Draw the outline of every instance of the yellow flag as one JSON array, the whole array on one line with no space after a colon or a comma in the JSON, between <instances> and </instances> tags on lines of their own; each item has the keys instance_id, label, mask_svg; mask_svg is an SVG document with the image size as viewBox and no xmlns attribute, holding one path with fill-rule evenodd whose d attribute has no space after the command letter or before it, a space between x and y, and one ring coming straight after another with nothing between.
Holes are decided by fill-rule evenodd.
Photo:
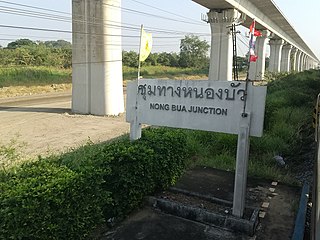
<instances>
[{"instance_id":1,"label":"yellow flag","mask_svg":"<svg viewBox=\"0 0 320 240\"><path fill-rule=\"evenodd\" d=\"M140 54L139 58L141 62L145 61L149 55L151 51L152 47L152 34L150 33L146 33L142 28L141 30L141 39L140 50Z\"/></svg>"}]
</instances>

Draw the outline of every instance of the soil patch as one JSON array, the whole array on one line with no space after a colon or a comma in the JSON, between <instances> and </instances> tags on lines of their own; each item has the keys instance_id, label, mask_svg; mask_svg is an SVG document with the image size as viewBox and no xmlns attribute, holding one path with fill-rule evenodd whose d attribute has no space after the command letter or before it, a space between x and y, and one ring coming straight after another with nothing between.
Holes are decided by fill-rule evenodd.
<instances>
[{"instance_id":1,"label":"soil patch","mask_svg":"<svg viewBox=\"0 0 320 240\"><path fill-rule=\"evenodd\" d=\"M196 229L193 235L185 228L185 223L190 221L167 214L161 213L148 207L132 215L117 228L111 231L106 231L101 239L120 239L124 240L141 239L192 239L191 236L195 239L210 239L208 235L202 234L205 228L210 233L211 239L251 239L268 240L291 239L294 228L295 218L299 202L301 188L297 187L285 185L277 181L272 181L253 178L248 178L246 204L246 206L249 210L245 218L250 217L250 209L256 208L260 209L259 223L255 235L251 237L213 226L191 221ZM228 206L228 202L232 202L233 198L234 173L210 168L197 167L185 173L175 186L175 188L222 200L222 204L218 204L217 202L207 201L198 197L194 197L172 191L166 191L155 195L159 198L170 200L185 206L191 206L205 209L212 212L228 215L232 214L232 207ZM181 229L171 222L173 219L181 224ZM169 233L179 238L164 237L164 234ZM158 218L161 224L154 220ZM202 226L206 226L203 230Z\"/></svg>"}]
</instances>

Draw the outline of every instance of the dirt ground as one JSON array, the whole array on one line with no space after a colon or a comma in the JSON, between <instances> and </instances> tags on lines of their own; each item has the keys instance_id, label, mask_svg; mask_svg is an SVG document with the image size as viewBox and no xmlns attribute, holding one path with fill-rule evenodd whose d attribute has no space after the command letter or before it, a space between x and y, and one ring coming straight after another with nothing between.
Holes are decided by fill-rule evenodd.
<instances>
[{"instance_id":1,"label":"dirt ground","mask_svg":"<svg viewBox=\"0 0 320 240\"><path fill-rule=\"evenodd\" d=\"M300 187L287 186L276 181L270 181L254 178L248 178L246 201L246 207L260 208L259 221L255 234L251 236L239 233L232 232L220 227L216 227L199 222L187 220L173 215L164 213L151 206L147 206L133 214L125 221L113 229L105 231L98 240L132 240L136 239L155 240L161 239L172 240L179 239L183 240L192 239L204 240L208 239L226 240L224 239L247 240L287 240L291 239L294 229L295 218L298 207L300 192ZM175 186L176 188L221 199L225 201L233 202L234 173L210 168L197 167L185 173ZM199 207L206 210L217 213L215 209L211 209L208 203L204 201L180 195L169 193L167 191L156 195L158 198L173 201L184 206L188 205L194 207ZM231 215L230 211L221 214Z\"/></svg>"},{"instance_id":2,"label":"dirt ground","mask_svg":"<svg viewBox=\"0 0 320 240\"><path fill-rule=\"evenodd\" d=\"M55 94L42 95L14 98L4 98L0 99L0 145L6 145L13 140L17 141L18 150L24 158L30 158L40 155L44 156L50 154L66 151L71 148L74 148L87 143L88 141L97 142L105 141L129 132L129 124L125 122L125 116L113 117L103 117L88 115L75 115L71 113L71 92Z\"/></svg>"}]
</instances>

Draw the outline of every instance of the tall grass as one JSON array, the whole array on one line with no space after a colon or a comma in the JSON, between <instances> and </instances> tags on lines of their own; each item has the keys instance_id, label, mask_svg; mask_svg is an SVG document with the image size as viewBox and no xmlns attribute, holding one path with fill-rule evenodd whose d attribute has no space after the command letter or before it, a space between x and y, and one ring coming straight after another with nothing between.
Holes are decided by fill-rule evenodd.
<instances>
[{"instance_id":1,"label":"tall grass","mask_svg":"<svg viewBox=\"0 0 320 240\"><path fill-rule=\"evenodd\" d=\"M55 84L66 84L71 83L72 79L72 69L66 69L50 67L21 67L13 66L11 67L0 67L0 87L25 86L41 86ZM206 78L208 73L206 70L191 68L181 68L162 66L144 66L141 71L141 75L145 78L184 78L188 79L191 75L194 78ZM137 69L124 66L123 69L123 76L124 80L137 79Z\"/></svg>"},{"instance_id":2,"label":"tall grass","mask_svg":"<svg viewBox=\"0 0 320 240\"><path fill-rule=\"evenodd\" d=\"M52 84L71 83L71 69L63 69L47 67L0 67L0 87L21 86L40 86Z\"/></svg>"},{"instance_id":3,"label":"tall grass","mask_svg":"<svg viewBox=\"0 0 320 240\"><path fill-rule=\"evenodd\" d=\"M253 137L250 138L250 148L249 175L270 179L274 179L289 183L296 183L293 172L303 161L303 154L311 150L313 140L312 117L313 106L317 95L320 91L320 71L312 70L301 73L281 75L279 78L269 80L266 106L264 134L261 138ZM228 134L215 133L196 131L190 131L189 142L196 156L193 164L218 168L226 170L235 170L236 158L237 136ZM275 154L284 157L286 163L286 167L280 167L274 159Z\"/></svg>"},{"instance_id":4,"label":"tall grass","mask_svg":"<svg viewBox=\"0 0 320 240\"><path fill-rule=\"evenodd\" d=\"M203 69L191 68L182 68L163 66L146 66L141 68L141 76L144 78L169 78L182 77L195 76L205 78L208 74L208 70ZM128 67L124 66L123 69L123 73L124 79L128 80L137 78L137 69L135 68Z\"/></svg>"}]
</instances>

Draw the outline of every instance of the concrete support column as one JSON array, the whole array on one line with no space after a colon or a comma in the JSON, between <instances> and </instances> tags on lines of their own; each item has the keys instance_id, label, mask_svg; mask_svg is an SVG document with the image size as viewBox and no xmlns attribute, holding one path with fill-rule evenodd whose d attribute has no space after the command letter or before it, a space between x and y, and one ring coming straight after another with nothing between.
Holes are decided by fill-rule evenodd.
<instances>
[{"instance_id":1,"label":"concrete support column","mask_svg":"<svg viewBox=\"0 0 320 240\"><path fill-rule=\"evenodd\" d=\"M311 62L313 60L309 57L308 56L307 63L307 68L308 70L311 69Z\"/></svg>"},{"instance_id":2,"label":"concrete support column","mask_svg":"<svg viewBox=\"0 0 320 240\"><path fill-rule=\"evenodd\" d=\"M309 58L306 54L304 65L305 63L305 70L308 70L308 62Z\"/></svg>"},{"instance_id":3,"label":"concrete support column","mask_svg":"<svg viewBox=\"0 0 320 240\"><path fill-rule=\"evenodd\" d=\"M301 71L307 70L306 69L306 59L307 55L305 54L303 54L301 60Z\"/></svg>"},{"instance_id":4,"label":"concrete support column","mask_svg":"<svg viewBox=\"0 0 320 240\"><path fill-rule=\"evenodd\" d=\"M299 50L298 50L296 55L295 70L295 71L299 72L300 70L301 60L302 52Z\"/></svg>"},{"instance_id":5,"label":"concrete support column","mask_svg":"<svg viewBox=\"0 0 320 240\"><path fill-rule=\"evenodd\" d=\"M305 61L305 70L306 70L310 69L308 67L309 56L306 56Z\"/></svg>"},{"instance_id":6,"label":"concrete support column","mask_svg":"<svg viewBox=\"0 0 320 240\"><path fill-rule=\"evenodd\" d=\"M257 61L255 62L250 62L249 73L249 79L252 80L262 80L264 79L265 67L266 49L267 45L266 44L270 33L268 30L264 30L263 32L262 30L262 36L256 38L256 44L255 48L256 54L258 57Z\"/></svg>"},{"instance_id":7,"label":"concrete support column","mask_svg":"<svg viewBox=\"0 0 320 240\"><path fill-rule=\"evenodd\" d=\"M297 59L298 50L297 48L293 48L291 52L291 56L292 62L290 64L290 71L296 71Z\"/></svg>"},{"instance_id":8,"label":"concrete support column","mask_svg":"<svg viewBox=\"0 0 320 240\"><path fill-rule=\"evenodd\" d=\"M283 46L282 51L281 62L280 71L283 72L290 72L291 58L292 45L288 44L287 44Z\"/></svg>"},{"instance_id":9,"label":"concrete support column","mask_svg":"<svg viewBox=\"0 0 320 240\"><path fill-rule=\"evenodd\" d=\"M303 65L305 54L302 52L300 59L300 65L299 70L300 72L303 71Z\"/></svg>"},{"instance_id":10,"label":"concrete support column","mask_svg":"<svg viewBox=\"0 0 320 240\"><path fill-rule=\"evenodd\" d=\"M284 40L280 39L272 39L269 41L270 49L270 58L269 69L267 69L271 72L275 72L276 73L280 72L280 66L282 53L283 43L284 45Z\"/></svg>"},{"instance_id":11,"label":"concrete support column","mask_svg":"<svg viewBox=\"0 0 320 240\"><path fill-rule=\"evenodd\" d=\"M209 80L212 81L232 81L232 64L233 52L232 37L230 31L230 26L234 23L239 23L242 19L242 14L235 9L217 10L212 9L208 14L208 21L211 27L211 52L210 57Z\"/></svg>"},{"instance_id":12,"label":"concrete support column","mask_svg":"<svg viewBox=\"0 0 320 240\"><path fill-rule=\"evenodd\" d=\"M76 113L100 115L117 115L124 112L122 65L121 28L115 28L105 23L112 21L121 24L121 0L97 0L93 1L87 0L72 0L73 32L73 43L72 62L73 66L72 81L73 85L72 90L72 111ZM111 4L116 7L110 7Z\"/></svg>"}]
</instances>

